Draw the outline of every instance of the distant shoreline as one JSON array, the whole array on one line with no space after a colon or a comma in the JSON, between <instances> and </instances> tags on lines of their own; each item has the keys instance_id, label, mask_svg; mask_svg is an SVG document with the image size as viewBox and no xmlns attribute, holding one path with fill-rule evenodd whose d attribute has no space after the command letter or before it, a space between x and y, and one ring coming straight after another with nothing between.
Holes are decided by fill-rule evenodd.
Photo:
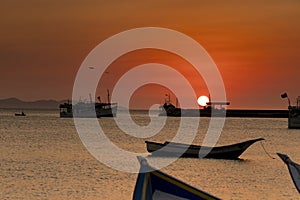
<instances>
[{"instance_id":1,"label":"distant shoreline","mask_svg":"<svg viewBox=\"0 0 300 200\"><path fill-rule=\"evenodd\" d=\"M37 109L41 110L44 109L55 110L59 110L59 105L64 103L68 101L69 100L59 100L61 101L53 100L44 100L28 101L24 101L17 98L7 98L5 99L0 99L0 109ZM229 108L231 109L227 109L227 111L232 112L242 112L246 111L255 112L266 112L264 111L271 112L277 111L282 112L287 112L287 109L242 109L238 108L234 109L235 108ZM141 112L148 112L148 110L146 109L138 109L134 108L136 109L129 109L130 111ZM120 106L118 107L121 109L117 109L121 111L124 110L128 110L127 108ZM191 109L185 108L187 109L182 109L187 111L198 110L196 109Z\"/></svg>"},{"instance_id":2,"label":"distant shoreline","mask_svg":"<svg viewBox=\"0 0 300 200\"><path fill-rule=\"evenodd\" d=\"M66 102L66 100L59 101L53 100L46 100L28 101L23 101L19 99L15 98L9 98L5 99L0 99L0 108L5 109L59 109L59 105L63 102Z\"/></svg>"}]
</instances>

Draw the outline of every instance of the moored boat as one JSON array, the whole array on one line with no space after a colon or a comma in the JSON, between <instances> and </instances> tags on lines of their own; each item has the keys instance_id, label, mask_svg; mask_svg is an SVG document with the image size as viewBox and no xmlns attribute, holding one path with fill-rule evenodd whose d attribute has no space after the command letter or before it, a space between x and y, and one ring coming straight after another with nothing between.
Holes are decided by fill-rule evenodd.
<instances>
[{"instance_id":1,"label":"moored boat","mask_svg":"<svg viewBox=\"0 0 300 200\"><path fill-rule=\"evenodd\" d=\"M81 102L74 105L74 106L70 103L69 102L60 105L60 117L63 118L81 117L85 118L94 117L96 116L97 118L104 117L115 117L117 112L117 103L85 103Z\"/></svg>"},{"instance_id":2,"label":"moored boat","mask_svg":"<svg viewBox=\"0 0 300 200\"><path fill-rule=\"evenodd\" d=\"M288 128L293 129L300 129L300 107L298 106L290 106L289 109L288 127Z\"/></svg>"},{"instance_id":3,"label":"moored boat","mask_svg":"<svg viewBox=\"0 0 300 200\"><path fill-rule=\"evenodd\" d=\"M154 156L173 157L180 157L199 158L203 158L226 159L230 159L234 160L238 159L241 154L249 147L254 143L258 141L265 140L262 138L259 138L250 140L234 144L222 146L212 147L196 145L192 145L179 143L168 142L162 143L153 142L149 141L145 141L148 152Z\"/></svg>"},{"instance_id":4,"label":"moored boat","mask_svg":"<svg viewBox=\"0 0 300 200\"><path fill-rule=\"evenodd\" d=\"M167 98L165 99L165 103L161 106L162 112L158 115L161 116L182 117L209 117L213 116L216 117L220 116L221 117L225 117L226 115L226 110L224 106L230 105L230 102L208 102L207 101L206 106L202 106L202 109L183 109L179 107L178 106L178 101L176 97L176 106L172 104L170 96L170 94L166 94Z\"/></svg>"},{"instance_id":5,"label":"moored boat","mask_svg":"<svg viewBox=\"0 0 300 200\"><path fill-rule=\"evenodd\" d=\"M109 96L109 91L108 93L108 101L107 103L103 102L100 101L100 97L98 97L99 102L93 102L91 96L90 98L90 102L79 102L73 105L69 101L66 103L62 104L61 103L59 107L60 111L60 117L63 118L71 118L75 117L88 118L98 117L96 118L105 117L115 117L117 113L117 107L118 107L117 103L110 103Z\"/></svg>"},{"instance_id":6,"label":"moored boat","mask_svg":"<svg viewBox=\"0 0 300 200\"><path fill-rule=\"evenodd\" d=\"M300 96L296 99L296 103L297 102L295 106L291 106L290 104L290 100L287 94L288 93L285 93L280 96L283 98L287 98L288 100L288 105L289 103L288 110L288 128L291 129L300 129Z\"/></svg>"},{"instance_id":7,"label":"moored boat","mask_svg":"<svg viewBox=\"0 0 300 200\"><path fill-rule=\"evenodd\" d=\"M178 107L176 102L176 107L175 105L171 103L170 98L168 95L169 99L165 99L165 102L161 107L162 110L159 116L182 117L238 117L261 118L288 118L289 114L287 110L261 110L239 109L227 109L226 106L230 105L230 102L208 102L207 105L200 109L185 109Z\"/></svg>"}]
</instances>

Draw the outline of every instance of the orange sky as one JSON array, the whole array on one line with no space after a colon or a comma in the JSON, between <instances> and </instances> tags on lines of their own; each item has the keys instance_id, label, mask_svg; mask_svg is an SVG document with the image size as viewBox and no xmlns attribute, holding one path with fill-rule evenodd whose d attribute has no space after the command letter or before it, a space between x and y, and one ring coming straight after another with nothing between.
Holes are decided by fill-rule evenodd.
<instances>
[{"instance_id":1,"label":"orange sky","mask_svg":"<svg viewBox=\"0 0 300 200\"><path fill-rule=\"evenodd\" d=\"M252 108L285 109L288 103L280 98L280 93L287 91L292 101L300 94L299 84L300 62L300 30L298 19L300 19L300 2L296 0L242 1L187 1L138 1L80 1L76 0L48 1L26 0L28 1L5 0L1 2L0 13L1 34L0 41L0 99L4 98L15 97L25 100L50 99L62 99L71 98L73 85L76 74L83 60L94 47L107 38L122 31L139 27L152 26L170 28L181 32L191 37L197 41L206 49L217 65L223 78L228 99L231 103L230 108ZM148 86L138 91L134 97L134 104L145 102L145 105L162 102L166 91L162 88ZM135 56L126 55L116 61L122 64L124 72L131 67L130 64L142 63L144 58L147 63L149 52L144 52L143 55ZM111 70L99 90L100 95L105 95L105 89L112 87L114 79L120 76L119 70ZM178 64L176 57L158 55L153 57L180 69L191 79L195 77ZM206 86L199 83L194 85L197 95L207 94Z\"/></svg>"}]
</instances>

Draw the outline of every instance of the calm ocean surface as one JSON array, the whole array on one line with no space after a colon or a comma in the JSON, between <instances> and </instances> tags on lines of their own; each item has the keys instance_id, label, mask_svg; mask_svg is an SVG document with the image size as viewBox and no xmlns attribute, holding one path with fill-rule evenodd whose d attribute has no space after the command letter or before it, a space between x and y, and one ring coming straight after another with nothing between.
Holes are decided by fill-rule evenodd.
<instances>
[{"instance_id":1,"label":"calm ocean surface","mask_svg":"<svg viewBox=\"0 0 300 200\"><path fill-rule=\"evenodd\" d=\"M24 110L27 115L26 117L15 117L14 113L20 110L0 109L0 199L7 199L131 199L133 192L137 175L118 171L110 168L98 161L87 151L79 138L75 128L73 119L61 119L57 110ZM276 152L288 154L293 161L300 163L300 130L288 130L287 125L287 119L232 118L227 118L217 145L225 145L260 137L267 139L254 144L241 155L242 160L237 161L225 160L182 158L161 170L195 187L210 193L222 199L300 199L300 196L295 188L284 163L277 157ZM144 139L130 137L120 130L112 118L102 118L98 120L109 139L116 145L128 151L146 153ZM180 118L168 118L165 126L156 136L146 139L161 142L171 140L177 130ZM201 118L200 125L194 144L200 144L208 127L209 118ZM149 121L148 112L132 112L132 118L140 125L147 125ZM126 115L120 111L118 115Z\"/></svg>"}]
</instances>

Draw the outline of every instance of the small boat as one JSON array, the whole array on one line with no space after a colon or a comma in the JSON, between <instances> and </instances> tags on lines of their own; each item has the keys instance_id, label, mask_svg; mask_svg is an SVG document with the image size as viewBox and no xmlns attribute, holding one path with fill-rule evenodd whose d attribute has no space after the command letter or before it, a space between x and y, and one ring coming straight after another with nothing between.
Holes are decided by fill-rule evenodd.
<instances>
[{"instance_id":1,"label":"small boat","mask_svg":"<svg viewBox=\"0 0 300 200\"><path fill-rule=\"evenodd\" d=\"M297 102L296 106L291 106L290 104L290 100L287 94L288 93L285 93L281 95L281 98L287 98L288 100L288 105L289 103L288 110L288 128L291 129L300 129L300 97L299 95L296 101Z\"/></svg>"},{"instance_id":2,"label":"small boat","mask_svg":"<svg viewBox=\"0 0 300 200\"><path fill-rule=\"evenodd\" d=\"M292 161L287 155L279 153L277 153L277 154L287 166L291 177L293 181L295 186L299 193L300 193L300 165Z\"/></svg>"},{"instance_id":3,"label":"small boat","mask_svg":"<svg viewBox=\"0 0 300 200\"><path fill-rule=\"evenodd\" d=\"M138 156L138 159L141 165L139 174L138 175L135 187L133 196L133 200L164 199L164 200L171 199L179 199L208 200L218 200L219 198L212 195L204 191L198 189L161 171L154 168L148 164L146 159L142 157Z\"/></svg>"},{"instance_id":4,"label":"small boat","mask_svg":"<svg viewBox=\"0 0 300 200\"><path fill-rule=\"evenodd\" d=\"M264 140L264 138L259 138L255 139L249 140L243 142L224 146L212 147L205 146L193 145L178 143L169 142L161 143L153 142L149 141L145 141L147 147L147 151L154 156L173 157L177 157L200 158L204 158L225 159L229 159L234 160L239 159L239 156L250 146L254 143L258 141Z\"/></svg>"},{"instance_id":5,"label":"small boat","mask_svg":"<svg viewBox=\"0 0 300 200\"><path fill-rule=\"evenodd\" d=\"M15 113L15 116L25 116L27 115L23 112L19 113Z\"/></svg>"}]
</instances>

